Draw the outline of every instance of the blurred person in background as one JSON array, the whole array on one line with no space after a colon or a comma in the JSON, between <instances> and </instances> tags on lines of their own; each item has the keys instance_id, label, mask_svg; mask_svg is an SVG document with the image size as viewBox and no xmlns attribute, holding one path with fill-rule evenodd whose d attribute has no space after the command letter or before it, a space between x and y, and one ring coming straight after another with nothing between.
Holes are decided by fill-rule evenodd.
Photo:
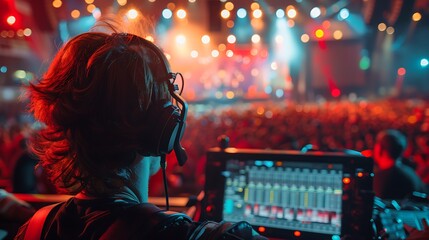
<instances>
[{"instance_id":1,"label":"blurred person in background","mask_svg":"<svg viewBox=\"0 0 429 240\"><path fill-rule=\"evenodd\" d=\"M393 129L390 129L379 132L377 135L373 149L373 157L375 164L374 189L376 196L385 199L404 199L411 195L414 191L423 193L427 192L425 185L421 179L416 173L414 169L402 162L403 154L407 145L407 140L404 134L397 130Z\"/></svg>"}]
</instances>

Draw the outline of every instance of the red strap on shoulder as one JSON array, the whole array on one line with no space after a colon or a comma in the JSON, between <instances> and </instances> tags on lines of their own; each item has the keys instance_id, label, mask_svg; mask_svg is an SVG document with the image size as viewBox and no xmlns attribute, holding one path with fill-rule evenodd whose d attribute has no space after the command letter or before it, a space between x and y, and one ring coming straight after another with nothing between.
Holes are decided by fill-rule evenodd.
<instances>
[{"instance_id":1,"label":"red strap on shoulder","mask_svg":"<svg viewBox=\"0 0 429 240\"><path fill-rule=\"evenodd\" d=\"M41 239L41 236L44 224L47 217L51 210L60 203L55 203L57 204L52 204L44 207L38 210L29 221L27 229L25 233L24 240L27 240L34 239L32 240Z\"/></svg>"}]
</instances>

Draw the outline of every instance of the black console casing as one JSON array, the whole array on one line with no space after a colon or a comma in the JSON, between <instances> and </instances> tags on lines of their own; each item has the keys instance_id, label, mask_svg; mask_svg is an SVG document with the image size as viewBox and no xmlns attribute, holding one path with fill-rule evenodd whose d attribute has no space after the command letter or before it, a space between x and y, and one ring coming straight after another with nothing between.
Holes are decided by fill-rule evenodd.
<instances>
[{"instance_id":1,"label":"black console casing","mask_svg":"<svg viewBox=\"0 0 429 240\"><path fill-rule=\"evenodd\" d=\"M373 182L373 159L357 155L351 155L343 153L331 152L312 152L302 153L297 151L264 150L225 148L227 149L214 148L207 151L205 195L202 204L201 220L211 220L220 221L224 220L223 214L226 180L226 167L228 161L234 161L240 163L246 164L246 161L265 160L280 164L299 164L303 163L313 165L321 164L328 166L334 165L341 166L342 170L343 182L336 184L341 184L342 188L341 205L340 233L335 235L317 232L317 230L307 231L301 229L298 235L297 230L289 227L272 227L272 225L256 225L251 223L256 230L267 237L285 239L360 239L371 239L374 234L372 220L372 216L374 197L372 186Z\"/></svg>"}]
</instances>

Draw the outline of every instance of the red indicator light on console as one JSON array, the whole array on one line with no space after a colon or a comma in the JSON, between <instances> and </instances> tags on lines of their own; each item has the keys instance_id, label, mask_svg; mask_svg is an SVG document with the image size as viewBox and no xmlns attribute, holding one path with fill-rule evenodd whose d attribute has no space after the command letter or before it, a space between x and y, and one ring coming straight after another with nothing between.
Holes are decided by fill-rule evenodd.
<instances>
[{"instance_id":1,"label":"red indicator light on console","mask_svg":"<svg viewBox=\"0 0 429 240\"><path fill-rule=\"evenodd\" d=\"M299 231L294 231L294 233L293 233L295 237L300 237L301 236L301 232Z\"/></svg>"},{"instance_id":2,"label":"red indicator light on console","mask_svg":"<svg viewBox=\"0 0 429 240\"><path fill-rule=\"evenodd\" d=\"M358 178L363 177L364 174L362 172L359 172L357 173L357 177L360 177Z\"/></svg>"},{"instance_id":3,"label":"red indicator light on console","mask_svg":"<svg viewBox=\"0 0 429 240\"><path fill-rule=\"evenodd\" d=\"M348 177L344 177L342 181L343 181L344 184L349 184L351 181L352 180Z\"/></svg>"},{"instance_id":4,"label":"red indicator light on console","mask_svg":"<svg viewBox=\"0 0 429 240\"><path fill-rule=\"evenodd\" d=\"M260 233L264 233L266 230L266 228L262 226L261 225L258 229L258 230Z\"/></svg>"},{"instance_id":5,"label":"red indicator light on console","mask_svg":"<svg viewBox=\"0 0 429 240\"><path fill-rule=\"evenodd\" d=\"M206 207L206 212L211 212L212 210L212 206L210 205Z\"/></svg>"}]
</instances>

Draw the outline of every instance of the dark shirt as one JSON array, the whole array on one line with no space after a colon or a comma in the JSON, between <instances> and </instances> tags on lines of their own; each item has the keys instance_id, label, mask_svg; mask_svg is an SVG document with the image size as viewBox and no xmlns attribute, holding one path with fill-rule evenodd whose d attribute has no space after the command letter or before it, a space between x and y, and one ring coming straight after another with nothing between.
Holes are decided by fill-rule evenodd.
<instances>
[{"instance_id":1,"label":"dark shirt","mask_svg":"<svg viewBox=\"0 0 429 240\"><path fill-rule=\"evenodd\" d=\"M180 213L166 212L149 203L141 204L129 203L116 199L82 199L72 198L66 202L55 207L49 214L45 222L42 232L42 239L175 239L179 240L184 239L193 239L197 240L208 239L237 239L228 237L229 235L241 237L239 239L267 239L258 235L247 222L242 222L234 224L230 223L205 222L201 223L194 222L187 216ZM24 239L25 234L28 224L21 226L20 231L15 239Z\"/></svg>"},{"instance_id":2,"label":"dark shirt","mask_svg":"<svg viewBox=\"0 0 429 240\"><path fill-rule=\"evenodd\" d=\"M426 193L426 189L424 184L420 178L412 168L404 164L398 164L393 167L375 172L374 183L374 187L375 195L383 199L403 199L411 195L414 191Z\"/></svg>"}]
</instances>

